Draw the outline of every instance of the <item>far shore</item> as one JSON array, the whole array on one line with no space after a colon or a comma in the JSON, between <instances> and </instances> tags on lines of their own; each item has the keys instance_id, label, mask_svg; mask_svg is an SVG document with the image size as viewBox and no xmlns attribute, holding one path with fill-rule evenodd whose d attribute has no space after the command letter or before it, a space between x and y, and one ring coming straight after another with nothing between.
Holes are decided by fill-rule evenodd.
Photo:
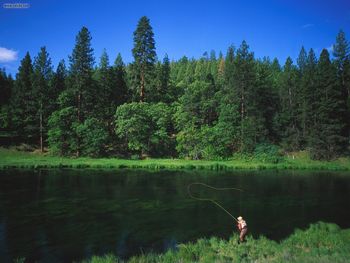
<instances>
[{"instance_id":1,"label":"far shore","mask_svg":"<svg viewBox=\"0 0 350 263\"><path fill-rule=\"evenodd\" d=\"M120 159L114 158L91 158L85 157L77 158L52 156L48 154L43 154L35 152L27 152L0 148L0 169L24 168L31 169L58 168L93 168L116 169L125 168L168 169L198 169L221 170L250 169L258 170L261 169L282 169L333 170L350 170L350 158L341 158L331 161L318 161L310 160L304 153L299 153L295 156L286 156L276 163L260 160L254 158L236 159L222 161L208 160L163 159L153 159L153 158L141 160Z\"/></svg>"}]
</instances>

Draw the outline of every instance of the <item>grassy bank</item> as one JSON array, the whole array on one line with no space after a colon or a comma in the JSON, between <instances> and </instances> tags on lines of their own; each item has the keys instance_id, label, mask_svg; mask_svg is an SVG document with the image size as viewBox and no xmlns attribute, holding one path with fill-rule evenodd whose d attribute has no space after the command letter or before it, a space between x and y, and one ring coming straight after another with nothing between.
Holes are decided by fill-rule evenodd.
<instances>
[{"instance_id":1,"label":"grassy bank","mask_svg":"<svg viewBox=\"0 0 350 263\"><path fill-rule=\"evenodd\" d=\"M163 254L146 254L129 259L128 262L141 262L145 263L162 262L167 262L171 263L176 262L316 262L349 262L350 252L350 229L342 230L336 225L319 222L311 225L308 229L303 231L298 230L286 239L278 243L270 240L264 237L254 239L248 236L247 242L239 245L237 243L238 236L233 236L227 241L216 238L206 239L201 239L194 243L190 243L178 245L178 250L170 250ZM101 257L95 256L90 259L83 260L81 263L105 263L124 262L113 255L109 254Z\"/></svg>"},{"instance_id":2,"label":"grassy bank","mask_svg":"<svg viewBox=\"0 0 350 263\"><path fill-rule=\"evenodd\" d=\"M284 157L277 163L272 163L267 161L251 158L241 158L225 161L188 160L180 159L157 159L135 160L108 158L74 158L51 156L47 154L43 154L32 152L25 152L0 148L0 169L15 168L139 168L162 169L209 169L213 170L246 169L305 169L328 170L350 170L350 158L342 158L337 160L326 162L316 161L310 160L306 154L300 153L293 158L289 157Z\"/></svg>"}]
</instances>

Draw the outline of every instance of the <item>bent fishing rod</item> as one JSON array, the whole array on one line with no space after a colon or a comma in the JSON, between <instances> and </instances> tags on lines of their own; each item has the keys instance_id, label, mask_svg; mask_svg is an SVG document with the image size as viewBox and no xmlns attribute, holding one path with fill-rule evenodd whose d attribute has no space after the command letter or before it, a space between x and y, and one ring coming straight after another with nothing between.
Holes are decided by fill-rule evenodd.
<instances>
[{"instance_id":1,"label":"bent fishing rod","mask_svg":"<svg viewBox=\"0 0 350 263\"><path fill-rule=\"evenodd\" d=\"M238 188L219 188L208 185L204 183L194 182L196 183L192 183L187 186L187 190L190 197L196 200L203 201L209 201L213 203L217 206L223 210L231 217L237 222L238 222L237 218L235 217L230 213L222 206L219 203L212 199L208 198L201 198L193 196L191 192L191 187L194 185L201 185L211 189L219 191L228 190L235 190L243 192L243 190Z\"/></svg>"}]
</instances>

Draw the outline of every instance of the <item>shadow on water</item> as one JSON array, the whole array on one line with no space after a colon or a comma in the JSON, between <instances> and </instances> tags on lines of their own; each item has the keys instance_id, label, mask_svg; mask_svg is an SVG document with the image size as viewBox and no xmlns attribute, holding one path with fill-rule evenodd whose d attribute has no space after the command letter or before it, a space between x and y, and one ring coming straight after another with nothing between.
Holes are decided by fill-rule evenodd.
<instances>
[{"instance_id":1,"label":"shadow on water","mask_svg":"<svg viewBox=\"0 0 350 263\"><path fill-rule=\"evenodd\" d=\"M179 243L196 240L201 237L216 236L227 239L235 230L235 222L224 212L209 202L203 202L190 199L187 193L187 185L194 182L201 182L218 187L240 187L245 192L231 191L215 191L199 186L193 187L193 193L199 196L216 200L235 216L243 215L248 222L250 234L254 236L264 235L270 239L281 240L293 232L295 228L305 228L311 223L318 221L334 222L344 228L350 227L350 205L349 201L350 183L350 176L345 173L293 171L241 171L228 172L194 171L94 170L60 170L12 170L0 171L0 257L6 262L12 262L13 258L24 257L30 261L51 262L68 262L99 254L112 252L122 258L151 251L159 252L175 247Z\"/></svg>"}]
</instances>

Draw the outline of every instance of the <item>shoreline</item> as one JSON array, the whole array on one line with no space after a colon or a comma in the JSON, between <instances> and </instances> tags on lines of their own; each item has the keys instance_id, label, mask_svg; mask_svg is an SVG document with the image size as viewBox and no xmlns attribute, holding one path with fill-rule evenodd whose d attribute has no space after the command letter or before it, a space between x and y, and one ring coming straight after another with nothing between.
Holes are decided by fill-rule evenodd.
<instances>
[{"instance_id":1,"label":"shoreline","mask_svg":"<svg viewBox=\"0 0 350 263\"><path fill-rule=\"evenodd\" d=\"M316 161L303 157L298 157L294 159L286 157L281 161L277 163L266 162L254 159L238 159L221 161L201 160L169 159L153 159L135 160L111 158L94 158L84 157L78 158L60 157L31 152L26 152L11 150L0 148L0 169L32 169L55 168L71 168L82 169L86 168L109 169L122 169L126 168L135 169L151 169L155 170L166 169L172 170L177 169L184 169L191 170L195 169L218 170L261 170L266 169L289 170L317 170L346 171L350 170L350 159L346 158L342 158L332 161Z\"/></svg>"},{"instance_id":2,"label":"shoreline","mask_svg":"<svg viewBox=\"0 0 350 263\"><path fill-rule=\"evenodd\" d=\"M215 237L207 238L200 238L193 242L189 242L177 245L177 250L167 250L162 253L154 253L150 252L143 254L134 256L126 260L122 260L113 254L108 254L101 256L93 256L78 262L83 263L93 263L97 262L101 263L124 262L191 262L347 262L349 256L350 246L348 241L350 237L350 229L342 229L337 225L333 223L318 222L309 225L305 230L297 229L285 239L279 242L274 241L262 236L256 239L248 235L245 243L237 245L238 234L235 234L226 240Z\"/></svg>"}]
</instances>

